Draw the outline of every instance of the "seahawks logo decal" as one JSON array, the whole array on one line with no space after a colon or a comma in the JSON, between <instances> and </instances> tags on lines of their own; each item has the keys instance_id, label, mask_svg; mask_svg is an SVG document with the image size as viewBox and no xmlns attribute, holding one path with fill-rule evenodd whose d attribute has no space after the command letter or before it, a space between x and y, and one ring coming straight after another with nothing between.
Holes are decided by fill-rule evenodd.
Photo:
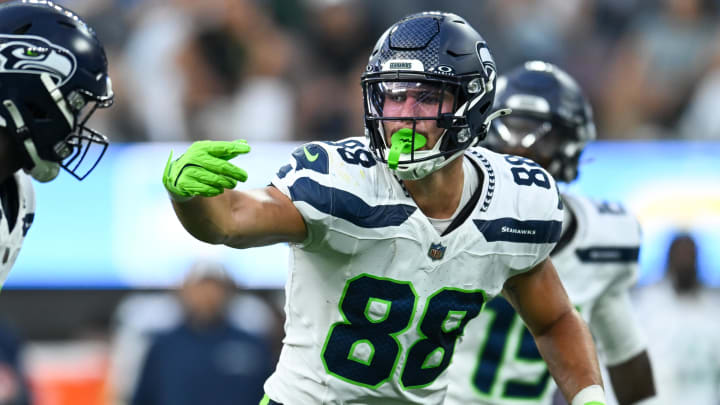
<instances>
[{"instance_id":1,"label":"seahawks logo decal","mask_svg":"<svg viewBox=\"0 0 720 405\"><path fill-rule=\"evenodd\" d=\"M38 74L48 73L59 87L63 85L74 75L77 64L75 56L69 51L40 37L28 35L0 35L0 73L21 73Z\"/></svg>"}]
</instances>

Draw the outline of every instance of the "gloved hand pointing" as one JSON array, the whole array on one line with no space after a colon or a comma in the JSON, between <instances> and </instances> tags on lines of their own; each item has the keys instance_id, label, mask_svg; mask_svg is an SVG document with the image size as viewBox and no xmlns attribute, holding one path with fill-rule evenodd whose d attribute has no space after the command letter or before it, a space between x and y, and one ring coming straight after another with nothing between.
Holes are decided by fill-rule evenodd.
<instances>
[{"instance_id":1,"label":"gloved hand pointing","mask_svg":"<svg viewBox=\"0 0 720 405\"><path fill-rule=\"evenodd\" d=\"M211 197L223 193L225 189L233 189L239 181L244 182L248 176L246 171L228 162L232 158L250 151L250 147L245 140L237 140L232 142L222 141L212 141L207 140L194 142L177 160L172 161L172 150L169 157L163 173L163 184L175 200L185 200L195 196Z\"/></svg>"}]
</instances>

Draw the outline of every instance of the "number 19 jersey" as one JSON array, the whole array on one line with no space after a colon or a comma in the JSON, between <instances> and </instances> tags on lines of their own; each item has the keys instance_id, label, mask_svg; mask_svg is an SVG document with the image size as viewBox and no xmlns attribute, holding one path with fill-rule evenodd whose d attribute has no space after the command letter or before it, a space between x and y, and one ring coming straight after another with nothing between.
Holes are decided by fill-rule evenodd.
<instances>
[{"instance_id":1,"label":"number 19 jersey","mask_svg":"<svg viewBox=\"0 0 720 405\"><path fill-rule=\"evenodd\" d=\"M289 164L281 168L272 184L292 200L307 225L308 237L303 243L291 245L291 264L285 290L286 335L276 371L264 385L269 398L286 405L307 404L442 404L447 386L446 372L458 337L469 320L477 315L486 301L499 293L508 278L526 271L545 259L559 236L562 218L556 186L550 176L530 160L496 154L481 148L468 151L463 158L470 159L477 172L465 176L482 174L483 183L450 231L440 235L389 169L376 161L364 138L351 138L344 141L306 144L295 151Z\"/></svg>"},{"instance_id":2,"label":"number 19 jersey","mask_svg":"<svg viewBox=\"0 0 720 405\"><path fill-rule=\"evenodd\" d=\"M588 324L596 340L599 352L605 355L605 364L616 364L632 357L644 349L644 341L635 334L629 332L634 326L627 323L608 320L604 310L613 304L607 302L623 296L635 281L640 237L639 224L620 205L594 201L588 198L574 195L563 195L563 201L575 215L576 230L568 243L558 247L551 257L571 301ZM482 314L467 326L449 368L450 384L446 401L446 405L510 405L551 404L555 385L529 331L509 303L500 296L487 304Z\"/></svg>"}]
</instances>

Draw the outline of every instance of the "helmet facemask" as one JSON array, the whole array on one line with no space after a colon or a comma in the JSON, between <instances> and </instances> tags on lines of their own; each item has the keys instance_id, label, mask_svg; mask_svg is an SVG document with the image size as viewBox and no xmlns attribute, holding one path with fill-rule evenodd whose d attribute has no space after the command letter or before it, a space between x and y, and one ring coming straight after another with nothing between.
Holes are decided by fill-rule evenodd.
<instances>
[{"instance_id":1,"label":"helmet facemask","mask_svg":"<svg viewBox=\"0 0 720 405\"><path fill-rule=\"evenodd\" d=\"M93 171L104 154L108 146L108 137L85 125L98 108L107 108L112 105L114 95L109 77L104 95L97 95L85 89L74 89L64 96L62 90L49 74L40 74L38 79L32 80L27 86L37 86L37 81L48 96L41 104L26 102L20 97L3 100L2 103L13 123L15 136L27 154L26 171L40 182L51 181L58 175L60 166L78 180L82 180Z\"/></svg>"},{"instance_id":2,"label":"helmet facemask","mask_svg":"<svg viewBox=\"0 0 720 405\"><path fill-rule=\"evenodd\" d=\"M375 150L379 160L396 170L400 178L423 177L428 174L423 170L413 175L412 171L426 165L432 159L444 160L456 151L441 151L441 147L447 138L448 130L462 130L462 125L452 118L453 112L457 110L459 98L459 86L443 81L412 81L373 79L364 82L364 91L366 95L366 122L375 128L375 138L373 144L378 146ZM421 150L429 139L436 139L432 148ZM408 145L401 151L394 152L400 140Z\"/></svg>"},{"instance_id":3,"label":"helmet facemask","mask_svg":"<svg viewBox=\"0 0 720 405\"><path fill-rule=\"evenodd\" d=\"M83 180L97 165L108 148L108 140L106 136L86 125L93 114L99 109L109 108L114 103L114 96L109 76L106 95L95 95L88 91L81 89L71 92L68 97L71 110L75 112L74 128L65 140L66 145L71 149L71 153L64 157L61 166L69 173L79 180Z\"/></svg>"},{"instance_id":4,"label":"helmet facemask","mask_svg":"<svg viewBox=\"0 0 720 405\"><path fill-rule=\"evenodd\" d=\"M560 121L521 112L517 112L492 122L492 136L488 137L485 146L497 152L523 156L527 157L544 167L557 181L570 182L577 178L579 162L579 158L587 142L582 140L590 137L576 134L577 131L590 130L583 127L572 128Z\"/></svg>"},{"instance_id":5,"label":"helmet facemask","mask_svg":"<svg viewBox=\"0 0 720 405\"><path fill-rule=\"evenodd\" d=\"M393 169L399 178L406 180L418 180L447 165L478 139L483 137L491 116L479 129L471 127L468 121L468 110L480 108L488 111L490 105L487 94L492 92L492 83L494 76L489 81L484 81L477 77L473 78L458 77L451 79L426 74L421 76L426 80L417 80L419 74L410 72L398 74L367 75L363 82L366 131L371 140L371 146L379 160ZM405 129L408 146L395 160L392 155L392 145L387 142L398 129ZM428 134L423 133L423 126L427 130L441 130L433 147L422 149L419 141L424 140ZM435 122L429 129L426 122ZM482 100L484 105L476 105ZM394 133L387 134L388 129Z\"/></svg>"}]
</instances>

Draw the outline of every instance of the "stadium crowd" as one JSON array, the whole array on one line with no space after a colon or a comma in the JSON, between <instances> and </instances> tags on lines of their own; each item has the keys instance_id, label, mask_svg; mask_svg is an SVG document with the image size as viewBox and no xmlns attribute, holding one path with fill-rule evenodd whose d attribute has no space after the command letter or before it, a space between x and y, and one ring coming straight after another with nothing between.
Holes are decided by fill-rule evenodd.
<instances>
[{"instance_id":1,"label":"stadium crowd","mask_svg":"<svg viewBox=\"0 0 720 405\"><path fill-rule=\"evenodd\" d=\"M366 53L386 25L414 10L441 8L467 17L491 44L501 73L529 59L546 60L564 68L579 81L595 108L599 139L720 139L720 118L712 113L720 103L720 50L718 36L719 2L712 0L588 0L583 2L518 0L492 0L481 2L448 1L312 0L115 0L91 1L76 0L67 2L96 27L108 50L117 97L116 108L103 112L104 124L117 141L153 141L210 139L287 140L333 139L357 132L361 125L362 96L358 78L366 63Z\"/></svg>"}]
</instances>

